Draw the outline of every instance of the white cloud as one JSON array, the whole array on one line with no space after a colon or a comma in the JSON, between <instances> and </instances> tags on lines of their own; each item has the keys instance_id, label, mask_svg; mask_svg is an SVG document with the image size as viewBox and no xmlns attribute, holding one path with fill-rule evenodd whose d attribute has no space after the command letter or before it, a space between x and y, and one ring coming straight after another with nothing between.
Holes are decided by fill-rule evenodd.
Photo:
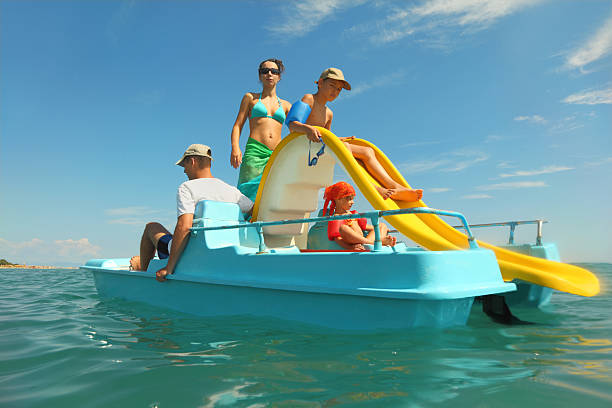
<instances>
[{"instance_id":1,"label":"white cloud","mask_svg":"<svg viewBox=\"0 0 612 408\"><path fill-rule=\"evenodd\" d=\"M155 210L145 206L131 206L129 207L117 208L109 209L105 210L105 213L110 216L134 216L147 215L154 214L159 212L159 210Z\"/></svg>"},{"instance_id":2,"label":"white cloud","mask_svg":"<svg viewBox=\"0 0 612 408\"><path fill-rule=\"evenodd\" d=\"M488 135L485 139L485 143L491 143L501 141L505 139L505 137L498 135Z\"/></svg>"},{"instance_id":3,"label":"white cloud","mask_svg":"<svg viewBox=\"0 0 612 408\"><path fill-rule=\"evenodd\" d=\"M365 0L301 0L303 1L286 2L283 7L283 18L279 18L275 24L271 24L267 29L282 39L289 39L302 37L314 30L325 21L331 18L337 11L358 6L365 2Z\"/></svg>"},{"instance_id":4,"label":"white cloud","mask_svg":"<svg viewBox=\"0 0 612 408\"><path fill-rule=\"evenodd\" d=\"M449 159L440 159L438 160L430 160L412 161L414 162L400 164L399 166L404 172L409 173L416 173L430 171L441 168L449 163Z\"/></svg>"},{"instance_id":5,"label":"white cloud","mask_svg":"<svg viewBox=\"0 0 612 408\"><path fill-rule=\"evenodd\" d=\"M612 157L608 157L602 159L589 162L586 163L587 166L598 166L605 165L611 163L612 163Z\"/></svg>"},{"instance_id":6,"label":"white cloud","mask_svg":"<svg viewBox=\"0 0 612 408\"><path fill-rule=\"evenodd\" d=\"M528 7L536 5L547 0L427 0L407 7L401 2L399 7L394 7L384 3L385 10L389 10L384 18L353 26L348 32L352 34L362 34L367 35L371 42L376 45L398 41L408 36L414 37L416 41L431 46L444 48L449 42L465 33L472 33L488 28L502 18L518 12Z\"/></svg>"},{"instance_id":7,"label":"white cloud","mask_svg":"<svg viewBox=\"0 0 612 408\"><path fill-rule=\"evenodd\" d=\"M568 55L566 61L566 67L572 69L578 69L582 72L585 72L584 67L606 56L612 52L612 15L587 42L581 47Z\"/></svg>"},{"instance_id":8,"label":"white cloud","mask_svg":"<svg viewBox=\"0 0 612 408\"><path fill-rule=\"evenodd\" d=\"M555 133L561 133L573 131L577 129L583 128L586 124L583 122L592 120L598 116L593 112L588 112L586 113L576 113L558 120L555 124L549 128L550 132Z\"/></svg>"},{"instance_id":9,"label":"white cloud","mask_svg":"<svg viewBox=\"0 0 612 408\"><path fill-rule=\"evenodd\" d=\"M107 222L110 224L129 225L135 225L144 227L145 224L152 221L156 221L168 224L174 221L169 212L154 209L144 206L130 206L132 207L114 208L105 210L105 214L110 218Z\"/></svg>"},{"instance_id":10,"label":"white cloud","mask_svg":"<svg viewBox=\"0 0 612 408\"><path fill-rule=\"evenodd\" d=\"M452 152L452 157L451 162L446 168L442 169L443 171L454 172L460 171L468 168L478 163L488 160L489 156L483 152L473 151L458 151L453 153Z\"/></svg>"},{"instance_id":11,"label":"white cloud","mask_svg":"<svg viewBox=\"0 0 612 408\"><path fill-rule=\"evenodd\" d=\"M416 147L432 145L440 144L442 142L438 141L423 141L421 142L412 142L403 144L398 147L404 148L415 147Z\"/></svg>"},{"instance_id":12,"label":"white cloud","mask_svg":"<svg viewBox=\"0 0 612 408\"><path fill-rule=\"evenodd\" d=\"M570 120L562 120L550 128L551 133L561 133L570 132L584 127L585 125L581 123ZM560 146L555 146L558 147Z\"/></svg>"},{"instance_id":13,"label":"white cloud","mask_svg":"<svg viewBox=\"0 0 612 408\"><path fill-rule=\"evenodd\" d=\"M489 199L493 198L493 197L487 194L474 194L470 195L466 195L461 197L463 199Z\"/></svg>"},{"instance_id":14,"label":"white cloud","mask_svg":"<svg viewBox=\"0 0 612 408\"><path fill-rule=\"evenodd\" d=\"M547 120L541 116L539 115L532 115L530 116L518 116L513 119L516 121L525 121L531 123L542 124L546 124Z\"/></svg>"},{"instance_id":15,"label":"white cloud","mask_svg":"<svg viewBox=\"0 0 612 408\"><path fill-rule=\"evenodd\" d=\"M427 191L427 193L439 193L451 191L451 189L449 188L429 188L425 191Z\"/></svg>"},{"instance_id":16,"label":"white cloud","mask_svg":"<svg viewBox=\"0 0 612 408\"><path fill-rule=\"evenodd\" d=\"M153 220L147 219L149 218L125 217L120 217L122 218L117 218L109 220L108 223L111 224L126 225L141 226L144 228L145 224Z\"/></svg>"},{"instance_id":17,"label":"white cloud","mask_svg":"<svg viewBox=\"0 0 612 408\"><path fill-rule=\"evenodd\" d=\"M512 162L510 161L501 161L503 162L499 162L497 165L498 168L512 168L517 166Z\"/></svg>"},{"instance_id":18,"label":"white cloud","mask_svg":"<svg viewBox=\"0 0 612 408\"><path fill-rule=\"evenodd\" d=\"M401 83L405 75L405 73L401 71L397 72L380 76L373 80L371 80L366 83L359 83L352 86L352 90L348 92L343 92L339 99L348 99L356 96L360 94L368 91L372 89L383 87L392 84L396 85Z\"/></svg>"},{"instance_id":19,"label":"white cloud","mask_svg":"<svg viewBox=\"0 0 612 408\"><path fill-rule=\"evenodd\" d=\"M570 95L561 101L568 104L584 104L588 105L605 104L612 104L612 87L609 87L605 89L591 90L586 90Z\"/></svg>"},{"instance_id":20,"label":"white cloud","mask_svg":"<svg viewBox=\"0 0 612 408\"><path fill-rule=\"evenodd\" d=\"M520 177L547 174L555 173L564 171L573 170L573 167L561 166L557 166L553 165L551 166L544 167L538 170L524 171L516 171L512 173L507 173L501 174L498 176L502 178L515 177Z\"/></svg>"},{"instance_id":21,"label":"white cloud","mask_svg":"<svg viewBox=\"0 0 612 408\"><path fill-rule=\"evenodd\" d=\"M525 8L543 2L540 0L430 0L419 6L410 9L411 13L423 17L435 16L446 17L445 24L454 24L462 26L470 25L479 26L483 28L487 27L497 20Z\"/></svg>"},{"instance_id":22,"label":"white cloud","mask_svg":"<svg viewBox=\"0 0 612 408\"><path fill-rule=\"evenodd\" d=\"M373 45L380 45L398 41L408 36L413 36L417 42L436 47L445 47L450 38L458 38L454 31L467 32L474 32L488 28L502 18L548 0L423 0L407 7L405 1L369 2L368 21L358 23L345 31L345 36L353 38L357 36L367 38ZM286 2L283 7L280 23L271 24L267 29L283 40L302 37L313 31L336 15L347 10L368 3L364 0L304 0L299 2Z\"/></svg>"},{"instance_id":23,"label":"white cloud","mask_svg":"<svg viewBox=\"0 0 612 408\"><path fill-rule=\"evenodd\" d=\"M526 188L534 188L549 187L545 182L539 181L532 182L531 180L527 182L510 182L487 185L476 187L477 190L485 191L498 190L506 190Z\"/></svg>"},{"instance_id":24,"label":"white cloud","mask_svg":"<svg viewBox=\"0 0 612 408\"><path fill-rule=\"evenodd\" d=\"M541 116L536 114L532 115L524 115L514 117L514 121L532 123L538 125L549 125L548 130L553 133L560 133L572 131L581 128L585 126L584 121L591 120L597 116L595 112L579 113L577 112L561 119L555 119L550 121ZM583 102L579 102L582 94L575 94L565 99L563 102L570 103L587 103L587 101L594 101L595 98L588 95L585 96L585 100ZM612 103L612 88L607 90L608 103ZM603 95L599 93L599 103L604 103Z\"/></svg>"},{"instance_id":25,"label":"white cloud","mask_svg":"<svg viewBox=\"0 0 612 408\"><path fill-rule=\"evenodd\" d=\"M400 164L399 166L401 170L407 173L416 173L435 170L443 172L458 172L466 169L484 161L488 160L489 156L485 153L471 150L461 150L444 154L437 159L417 161Z\"/></svg>"},{"instance_id":26,"label":"white cloud","mask_svg":"<svg viewBox=\"0 0 612 408\"><path fill-rule=\"evenodd\" d=\"M123 1L118 4L120 4L117 11L113 15L110 20L107 26L106 33L109 38L114 42L117 42L120 38L121 33L128 24L132 14L133 10L137 3L136 0L130 0L128 1Z\"/></svg>"},{"instance_id":27,"label":"white cloud","mask_svg":"<svg viewBox=\"0 0 612 408\"><path fill-rule=\"evenodd\" d=\"M8 253L10 254L22 250L41 246L45 243L43 241L37 238L33 238L32 240L23 242L12 242L5 239L0 238L0 251L4 253Z\"/></svg>"},{"instance_id":28,"label":"white cloud","mask_svg":"<svg viewBox=\"0 0 612 408\"><path fill-rule=\"evenodd\" d=\"M89 242L88 238L75 239L57 240L50 242L35 238L29 241L19 242L13 242L0 238L0 252L9 262L18 263L45 265L55 265L65 263L83 262L85 259L99 256L101 248Z\"/></svg>"},{"instance_id":29,"label":"white cloud","mask_svg":"<svg viewBox=\"0 0 612 408\"><path fill-rule=\"evenodd\" d=\"M91 244L87 238L82 238L78 240L66 239L68 240L57 240L52 243L58 248L58 252L61 256L66 257L75 255L80 256L96 256L99 252L101 248L98 246Z\"/></svg>"}]
</instances>

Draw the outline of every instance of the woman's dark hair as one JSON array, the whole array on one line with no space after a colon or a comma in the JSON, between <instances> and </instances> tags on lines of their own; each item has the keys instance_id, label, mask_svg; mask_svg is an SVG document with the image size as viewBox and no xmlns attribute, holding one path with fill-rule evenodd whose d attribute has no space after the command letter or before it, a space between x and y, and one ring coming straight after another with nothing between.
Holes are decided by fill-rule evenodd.
<instances>
[{"instance_id":1,"label":"woman's dark hair","mask_svg":"<svg viewBox=\"0 0 612 408\"><path fill-rule=\"evenodd\" d=\"M263 64L270 61L270 62L274 62L277 66L281 74L284 72L284 66L281 60L273 58L269 58L263 61L259 64L259 68L262 68Z\"/></svg>"}]
</instances>

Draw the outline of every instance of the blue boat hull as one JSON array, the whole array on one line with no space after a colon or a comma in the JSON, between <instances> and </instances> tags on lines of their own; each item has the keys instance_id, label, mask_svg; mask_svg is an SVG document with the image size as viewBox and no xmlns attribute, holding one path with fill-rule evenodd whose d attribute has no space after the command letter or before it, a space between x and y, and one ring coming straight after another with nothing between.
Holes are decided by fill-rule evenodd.
<instances>
[{"instance_id":1,"label":"blue boat hull","mask_svg":"<svg viewBox=\"0 0 612 408\"><path fill-rule=\"evenodd\" d=\"M308 323L343 330L359 331L366 330L407 328L423 326L432 327L445 327L466 324L474 297L440 300L413 300L284 290L189 282L174 279L162 284L149 277L138 274L112 273L105 271L94 271L94 278L100 297L116 297L150 304L196 315L210 317L244 315L254 315Z\"/></svg>"},{"instance_id":2,"label":"blue boat hull","mask_svg":"<svg viewBox=\"0 0 612 408\"><path fill-rule=\"evenodd\" d=\"M203 316L258 315L303 322L346 330L368 330L419 327L445 327L466 324L474 297L494 293L501 293L515 290L514 284L503 282L493 252L486 250L430 252L415 251L376 253L302 253L294 251L264 254L249 253L241 254L238 248L223 248L211 250L199 247L200 255L191 250L187 250L176 271L165 283L156 282L154 272L163 266L164 261L153 260L148 272L134 272L120 269L128 260L91 260L82 268L92 270L99 295L106 297L118 297ZM195 239L189 245L200 246Z\"/></svg>"},{"instance_id":3,"label":"blue boat hull","mask_svg":"<svg viewBox=\"0 0 612 408\"><path fill-rule=\"evenodd\" d=\"M533 307L539 308L549 303L554 289L518 280L514 281L518 289L514 292L505 294L506 302L509 306ZM505 245L504 248L531 256L538 257L555 261L561 262L558 250L556 244L552 243L544 243L540 245L524 244Z\"/></svg>"},{"instance_id":4,"label":"blue boat hull","mask_svg":"<svg viewBox=\"0 0 612 408\"><path fill-rule=\"evenodd\" d=\"M146 272L132 272L127 270L128 259L93 259L81 268L92 271L99 295L140 301L201 316L258 315L298 321L345 330L366 330L407 328L420 326L443 327L465 324L475 296L515 291L515 285L503 281L494 252L484 249L445 251L426 251L407 248L403 245L370 252L303 252L295 246L272 248L261 251L256 239L244 229L193 231L173 274L164 283L155 281L155 272L167 262L153 259ZM204 202L195 211L204 226L240 222L236 213L227 214L229 204Z\"/></svg>"}]
</instances>

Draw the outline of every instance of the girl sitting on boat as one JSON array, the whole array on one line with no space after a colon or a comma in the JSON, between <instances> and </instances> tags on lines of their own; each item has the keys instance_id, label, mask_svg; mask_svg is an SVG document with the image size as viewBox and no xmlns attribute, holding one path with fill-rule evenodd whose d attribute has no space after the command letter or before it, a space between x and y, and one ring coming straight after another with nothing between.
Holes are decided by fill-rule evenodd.
<instances>
[{"instance_id":1,"label":"girl sitting on boat","mask_svg":"<svg viewBox=\"0 0 612 408\"><path fill-rule=\"evenodd\" d=\"M274 149L281 140L281 132L287 114L292 105L287 101L280 99L276 93L276 87L281 78L284 67L281 60L270 58L260 63L258 71L263 88L260 93L248 92L243 96L237 117L231 132L231 142L232 148L230 162L234 168L240 167L238 189L254 202L264 168ZM247 119L249 120L249 138L243 155L239 146L239 140L242 129Z\"/></svg>"},{"instance_id":2,"label":"girl sitting on boat","mask_svg":"<svg viewBox=\"0 0 612 408\"><path fill-rule=\"evenodd\" d=\"M350 250L362 251L365 250L364 244L374 244L375 238L374 226L367 224L366 218L358 218L360 219L337 220L328 221L328 236L329 240L334 241L344 248ZM323 209L323 216L332 215L342 215L357 212L351 209L354 203L355 191L351 185L345 182L338 182L326 188L324 195L325 201ZM383 223L379 223L381 241L383 245L392 246L396 245L396 238L390 235L388 226Z\"/></svg>"}]
</instances>

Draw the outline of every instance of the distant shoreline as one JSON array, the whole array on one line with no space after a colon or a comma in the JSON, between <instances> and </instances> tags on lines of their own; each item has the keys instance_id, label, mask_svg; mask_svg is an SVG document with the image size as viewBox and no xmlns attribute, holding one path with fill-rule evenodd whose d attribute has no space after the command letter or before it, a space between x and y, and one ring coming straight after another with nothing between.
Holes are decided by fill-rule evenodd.
<instances>
[{"instance_id":1,"label":"distant shoreline","mask_svg":"<svg viewBox=\"0 0 612 408\"><path fill-rule=\"evenodd\" d=\"M0 265L0 269L78 269L78 267L68 267L48 266L26 265Z\"/></svg>"}]
</instances>

